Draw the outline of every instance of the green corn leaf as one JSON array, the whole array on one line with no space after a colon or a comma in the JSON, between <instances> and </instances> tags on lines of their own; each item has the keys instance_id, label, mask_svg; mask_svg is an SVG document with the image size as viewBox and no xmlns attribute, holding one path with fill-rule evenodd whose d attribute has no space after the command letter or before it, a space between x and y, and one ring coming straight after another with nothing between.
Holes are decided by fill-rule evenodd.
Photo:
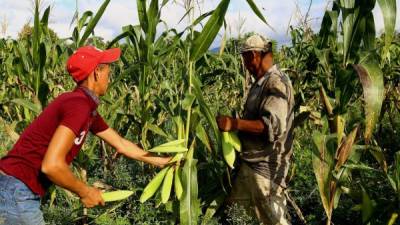
<instances>
[{"instance_id":1,"label":"green corn leaf","mask_svg":"<svg viewBox=\"0 0 400 225\"><path fill-rule=\"evenodd\" d=\"M33 63L32 59L27 56L29 56L25 48L22 43L15 42L14 49L15 47L16 52L21 59L22 62L21 62L25 71L29 71L30 68Z\"/></svg>"},{"instance_id":2,"label":"green corn leaf","mask_svg":"<svg viewBox=\"0 0 400 225\"><path fill-rule=\"evenodd\" d=\"M39 0L35 0L34 22L34 23L32 39L32 54L34 63L37 65L39 64L39 58L38 60L39 54L39 46L41 35L40 30L41 32L39 17Z\"/></svg>"},{"instance_id":3,"label":"green corn leaf","mask_svg":"<svg viewBox=\"0 0 400 225\"><path fill-rule=\"evenodd\" d=\"M202 31L196 38L194 41L190 51L190 60L195 61L203 55L208 49L212 43L214 39L218 33L223 23L225 15L229 5L230 0L222 0L212 14L211 18L207 22Z\"/></svg>"},{"instance_id":4,"label":"green corn leaf","mask_svg":"<svg viewBox=\"0 0 400 225\"><path fill-rule=\"evenodd\" d=\"M86 13L85 11L79 20L77 25L79 26L77 27L79 32L81 31L84 26L88 24L87 22L88 18L90 22L90 20L93 16L93 12L91 11L86 11Z\"/></svg>"},{"instance_id":5,"label":"green corn leaf","mask_svg":"<svg viewBox=\"0 0 400 225\"><path fill-rule=\"evenodd\" d=\"M91 18L91 19L86 27L85 31L80 40L78 46L83 46L88 38L90 34L94 32L94 29L104 12L108 5L110 1L111 0L105 0L93 18Z\"/></svg>"},{"instance_id":6,"label":"green corn leaf","mask_svg":"<svg viewBox=\"0 0 400 225\"><path fill-rule=\"evenodd\" d=\"M177 24L180 24L190 13L193 9L193 7L190 7L188 10L187 8L185 13L178 22Z\"/></svg>"},{"instance_id":7,"label":"green corn leaf","mask_svg":"<svg viewBox=\"0 0 400 225\"><path fill-rule=\"evenodd\" d=\"M147 33L148 27L148 22L146 10L146 0L137 0L137 5L138 15L141 27L144 32Z\"/></svg>"},{"instance_id":8,"label":"green corn leaf","mask_svg":"<svg viewBox=\"0 0 400 225\"><path fill-rule=\"evenodd\" d=\"M372 147L368 148L369 151L377 161L384 172L387 173L387 163L385 159L385 156L382 150L379 146L373 146L375 147L370 146Z\"/></svg>"},{"instance_id":9,"label":"green corn leaf","mask_svg":"<svg viewBox=\"0 0 400 225\"><path fill-rule=\"evenodd\" d=\"M15 103L28 109L32 111L36 114L39 114L41 112L41 108L40 104L36 104L28 100L24 99L14 99L10 101L14 103Z\"/></svg>"},{"instance_id":10,"label":"green corn leaf","mask_svg":"<svg viewBox=\"0 0 400 225\"><path fill-rule=\"evenodd\" d=\"M50 5L49 8L48 6L42 16L41 21L43 27L46 28L47 28L48 24L48 22L50 11Z\"/></svg>"},{"instance_id":11,"label":"green corn leaf","mask_svg":"<svg viewBox=\"0 0 400 225\"><path fill-rule=\"evenodd\" d=\"M197 25L202 21L209 16L213 14L214 10L210 11L201 15L197 18L196 19L191 26L195 26Z\"/></svg>"},{"instance_id":12,"label":"green corn leaf","mask_svg":"<svg viewBox=\"0 0 400 225\"><path fill-rule=\"evenodd\" d=\"M159 127L153 124L147 123L146 123L144 127L144 129L147 129L155 133L164 137L169 138L169 136Z\"/></svg>"},{"instance_id":13,"label":"green corn leaf","mask_svg":"<svg viewBox=\"0 0 400 225\"><path fill-rule=\"evenodd\" d=\"M270 25L265 18L253 0L246 0L249 5L255 14L269 27L274 31L275 31L271 25L270 27Z\"/></svg>"},{"instance_id":14,"label":"green corn leaf","mask_svg":"<svg viewBox=\"0 0 400 225\"><path fill-rule=\"evenodd\" d=\"M332 182L332 176L331 172L334 167L334 153L337 148L331 144L336 142L332 136L328 136L318 132L313 133L313 140L315 148L312 160L313 162L313 168L316 178L319 190L322 204L330 222L333 208L333 204L331 204L332 194L330 190L331 180Z\"/></svg>"},{"instance_id":15,"label":"green corn leaf","mask_svg":"<svg viewBox=\"0 0 400 225\"><path fill-rule=\"evenodd\" d=\"M200 201L198 198L198 193L197 170L197 166L196 168L197 160L193 158L193 148L191 148L182 171L182 179L183 193L182 197L180 201L180 223L187 225L197 225L198 221L198 218L200 214Z\"/></svg>"},{"instance_id":16,"label":"green corn leaf","mask_svg":"<svg viewBox=\"0 0 400 225\"><path fill-rule=\"evenodd\" d=\"M372 12L370 12L365 15L364 14L365 25L365 29L363 37L364 48L367 50L369 50L373 51L376 47L375 43L376 41L376 33L375 26L374 17Z\"/></svg>"},{"instance_id":17,"label":"green corn leaf","mask_svg":"<svg viewBox=\"0 0 400 225\"><path fill-rule=\"evenodd\" d=\"M110 192L102 193L102 197L105 202L118 201L125 199L132 195L135 192L131 191L128 191L121 190L117 191L114 191Z\"/></svg>"},{"instance_id":18,"label":"green corn leaf","mask_svg":"<svg viewBox=\"0 0 400 225\"><path fill-rule=\"evenodd\" d=\"M192 105L195 99L195 96L194 95L187 92L185 95L185 97L183 101L182 102L182 108L185 110L189 110L187 109L191 108Z\"/></svg>"},{"instance_id":19,"label":"green corn leaf","mask_svg":"<svg viewBox=\"0 0 400 225\"><path fill-rule=\"evenodd\" d=\"M211 151L211 147L208 135L206 131L201 123L199 123L196 127L196 135L200 140L206 147L209 151Z\"/></svg>"},{"instance_id":20,"label":"green corn leaf","mask_svg":"<svg viewBox=\"0 0 400 225\"><path fill-rule=\"evenodd\" d=\"M397 189L398 197L400 197L400 151L399 151L395 153L395 167L394 176L397 186L396 191Z\"/></svg>"},{"instance_id":21,"label":"green corn leaf","mask_svg":"<svg viewBox=\"0 0 400 225\"><path fill-rule=\"evenodd\" d=\"M343 65L346 66L348 61L350 51L352 48L352 41L353 35L355 35L354 31L355 31L356 22L359 12L359 7L356 7L356 3L355 0L340 0L340 4L342 9L343 31L343 52L344 50L343 59Z\"/></svg>"},{"instance_id":22,"label":"green corn leaf","mask_svg":"<svg viewBox=\"0 0 400 225\"><path fill-rule=\"evenodd\" d=\"M41 108L42 108L46 107L49 97L50 89L48 83L44 81L43 80L40 84L38 98L41 104Z\"/></svg>"},{"instance_id":23,"label":"green corn leaf","mask_svg":"<svg viewBox=\"0 0 400 225\"><path fill-rule=\"evenodd\" d=\"M365 121L366 131L365 129L364 137L368 143L378 120L380 113L384 96L384 90L383 75L382 71L379 66L377 58L373 54L369 53L365 53L359 56L361 57L359 64L353 66L357 73L360 79L363 89L364 102L365 102L364 108L366 116Z\"/></svg>"},{"instance_id":24,"label":"green corn leaf","mask_svg":"<svg viewBox=\"0 0 400 225\"><path fill-rule=\"evenodd\" d=\"M205 117L206 117L208 122L211 126L213 130L215 136L216 142L214 142L218 144L218 148L220 148L220 133L218 127L216 123L215 117L206 103L203 97L201 90L201 83L199 79L195 76L193 76L193 90L200 107L200 110Z\"/></svg>"},{"instance_id":25,"label":"green corn leaf","mask_svg":"<svg viewBox=\"0 0 400 225\"><path fill-rule=\"evenodd\" d=\"M43 81L44 73L44 69L46 62L47 56L46 52L46 48L45 43L40 43L39 48L39 62L36 73L35 82L35 91L37 96L40 96L40 90L41 84Z\"/></svg>"},{"instance_id":26,"label":"green corn leaf","mask_svg":"<svg viewBox=\"0 0 400 225\"><path fill-rule=\"evenodd\" d=\"M373 168L369 166L368 166L365 164L359 162L357 163L353 163L349 162L344 165L342 165L346 168L352 169L355 170L362 170L371 171L375 171L377 170Z\"/></svg>"},{"instance_id":27,"label":"green corn leaf","mask_svg":"<svg viewBox=\"0 0 400 225\"><path fill-rule=\"evenodd\" d=\"M396 0L378 0L379 7L381 8L382 14L384 19L385 37L385 53L386 55L388 51L392 41L394 37L395 32L396 14L397 8L396 3L397 5Z\"/></svg>"},{"instance_id":28,"label":"green corn leaf","mask_svg":"<svg viewBox=\"0 0 400 225\"><path fill-rule=\"evenodd\" d=\"M372 201L367 193L363 187L362 188L362 203L361 207L362 219L364 225L371 217L373 212L373 201Z\"/></svg>"},{"instance_id":29,"label":"green corn leaf","mask_svg":"<svg viewBox=\"0 0 400 225\"><path fill-rule=\"evenodd\" d=\"M108 44L106 48L108 48L106 49L110 48L116 43L122 39L128 37L130 35L131 31L124 31L124 32L120 34L116 37Z\"/></svg>"},{"instance_id":30,"label":"green corn leaf","mask_svg":"<svg viewBox=\"0 0 400 225\"><path fill-rule=\"evenodd\" d=\"M151 0L149 8L147 12L148 28L147 32L146 33L147 44L150 45L154 42L156 33L156 28L159 21L159 15L158 0Z\"/></svg>"},{"instance_id":31,"label":"green corn leaf","mask_svg":"<svg viewBox=\"0 0 400 225\"><path fill-rule=\"evenodd\" d=\"M176 127L176 131L178 139L185 139L185 128L182 118L179 116L175 116L177 117L173 117L173 119L175 123Z\"/></svg>"},{"instance_id":32,"label":"green corn leaf","mask_svg":"<svg viewBox=\"0 0 400 225\"><path fill-rule=\"evenodd\" d=\"M225 195L221 195L212 201L208 208L207 208L202 221L201 225L205 225L209 224L209 222L217 211L223 204L226 196Z\"/></svg>"}]
</instances>

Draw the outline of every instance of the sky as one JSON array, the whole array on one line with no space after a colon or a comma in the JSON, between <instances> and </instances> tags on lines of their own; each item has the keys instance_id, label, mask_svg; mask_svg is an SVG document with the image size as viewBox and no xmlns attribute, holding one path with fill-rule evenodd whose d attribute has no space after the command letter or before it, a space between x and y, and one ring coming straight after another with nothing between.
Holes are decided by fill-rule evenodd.
<instances>
[{"instance_id":1,"label":"sky","mask_svg":"<svg viewBox=\"0 0 400 225\"><path fill-rule=\"evenodd\" d=\"M247 32L255 32L276 40L281 44L285 44L290 42L290 35L288 31L289 25L298 26L306 13L311 1L308 25L316 32L318 32L323 15L327 7L329 7L329 1L319 0L254 0L271 26L274 30L265 25L252 11L245 0L231 0L230 5L225 18L228 25L227 33L228 37L236 37L239 33L243 34ZM106 40L111 40L120 33L123 26L131 24L135 25L139 23L137 13L135 0L111 0L103 16L95 28L95 34L102 37ZM0 0L0 22L8 24L5 34L0 30L0 36L7 36L16 37L24 24L33 22L33 9L32 2L35 0ZM76 0L42 0L45 6L51 5L49 26L62 38L71 37L73 26L69 27L76 8ZM185 13L185 9L182 5L183 0L170 0L162 11L161 18L169 28L174 28L179 31L184 29L188 24L187 20L178 23ZM78 0L78 11L82 14L85 10L97 11L103 1L99 0ZM218 4L220 0L197 0L200 4L196 11L197 15L207 12L215 8ZM379 34L383 29L383 18L377 3L374 10L376 30ZM400 0L396 0L397 6L397 13L396 30L400 29ZM214 42L212 47L217 47L224 32L222 28L220 33ZM161 25L157 28L161 31L165 29L165 25Z\"/></svg>"}]
</instances>

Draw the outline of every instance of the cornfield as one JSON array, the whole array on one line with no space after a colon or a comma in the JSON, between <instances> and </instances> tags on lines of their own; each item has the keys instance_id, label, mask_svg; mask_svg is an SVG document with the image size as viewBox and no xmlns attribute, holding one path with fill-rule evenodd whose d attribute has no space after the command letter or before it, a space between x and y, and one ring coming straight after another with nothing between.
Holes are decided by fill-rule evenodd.
<instances>
[{"instance_id":1,"label":"cornfield","mask_svg":"<svg viewBox=\"0 0 400 225\"><path fill-rule=\"evenodd\" d=\"M0 38L0 156L5 155L25 128L49 102L63 92L73 89L75 85L65 69L65 61L78 47L91 44L101 48L120 47L123 53L121 60L113 65L113 77L107 93L102 99L99 111L110 126L129 139L141 145L146 150L158 154L174 156L174 161L183 161L183 165L169 166L161 170L144 164L113 155L113 150L94 137L89 137L73 164L74 173L87 183L106 190L107 206L85 210L76 196L58 187L52 187L49 194L41 200L46 222L57 224L256 224L254 218L238 207L224 208L224 201L231 188L233 179L237 173L235 163L240 146L234 133L220 133L215 120L216 115L240 116L248 80L238 51L240 44L250 33L237 38L223 38L219 52L208 51L221 29L226 29L224 19L231 0L221 0L215 9L194 18L195 1L184 1L187 11L183 19L191 24L180 32L172 28L164 31L157 30L164 7L176 1L136 0L139 23L122 27L122 32L113 40L105 42L94 34L94 30L111 0L105 0L96 12L86 11L73 18L73 31L68 39L59 39L48 26L51 6L40 11L36 0L32 27L17 38ZM400 36L395 30L397 0L333 0L330 8L325 12L319 32L315 33L304 27L290 27L291 43L275 49L275 60L292 81L295 92L295 140L288 192L290 199L289 207L293 224L400 224L400 78ZM372 9L377 5L383 14L384 33L377 37ZM254 17L264 22L267 30L270 25L253 0L245 0L254 12ZM111 192L116 190L126 190L126 192Z\"/></svg>"}]
</instances>

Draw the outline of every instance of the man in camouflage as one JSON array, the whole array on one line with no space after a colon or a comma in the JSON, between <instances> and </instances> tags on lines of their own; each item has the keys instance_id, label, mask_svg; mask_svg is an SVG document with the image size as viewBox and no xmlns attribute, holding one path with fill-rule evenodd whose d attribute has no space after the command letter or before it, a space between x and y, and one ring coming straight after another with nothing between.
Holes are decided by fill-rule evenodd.
<instances>
[{"instance_id":1,"label":"man in camouflage","mask_svg":"<svg viewBox=\"0 0 400 225\"><path fill-rule=\"evenodd\" d=\"M234 183L232 191L228 199L230 203L237 203L244 206L248 209L253 209L256 216L263 224L280 224L285 225L289 223L284 191L286 187L286 180L292 154L294 107L293 87L288 76L280 71L277 65L273 64L272 42L258 35L253 35L246 40L241 50L245 66L255 79L249 91L244 108L243 117L239 119L223 116L217 117L218 127L223 131L237 131L242 144L241 163L238 175Z\"/></svg>"}]
</instances>

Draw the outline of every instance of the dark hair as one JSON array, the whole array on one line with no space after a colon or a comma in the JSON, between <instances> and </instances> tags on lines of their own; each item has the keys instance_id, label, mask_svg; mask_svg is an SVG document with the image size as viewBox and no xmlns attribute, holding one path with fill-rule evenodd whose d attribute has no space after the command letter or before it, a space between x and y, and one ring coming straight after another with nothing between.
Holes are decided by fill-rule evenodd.
<instances>
[{"instance_id":1,"label":"dark hair","mask_svg":"<svg viewBox=\"0 0 400 225\"><path fill-rule=\"evenodd\" d=\"M105 66L109 64L106 64L102 63L104 64L99 64L95 67L98 68L101 70L104 69Z\"/></svg>"}]
</instances>

